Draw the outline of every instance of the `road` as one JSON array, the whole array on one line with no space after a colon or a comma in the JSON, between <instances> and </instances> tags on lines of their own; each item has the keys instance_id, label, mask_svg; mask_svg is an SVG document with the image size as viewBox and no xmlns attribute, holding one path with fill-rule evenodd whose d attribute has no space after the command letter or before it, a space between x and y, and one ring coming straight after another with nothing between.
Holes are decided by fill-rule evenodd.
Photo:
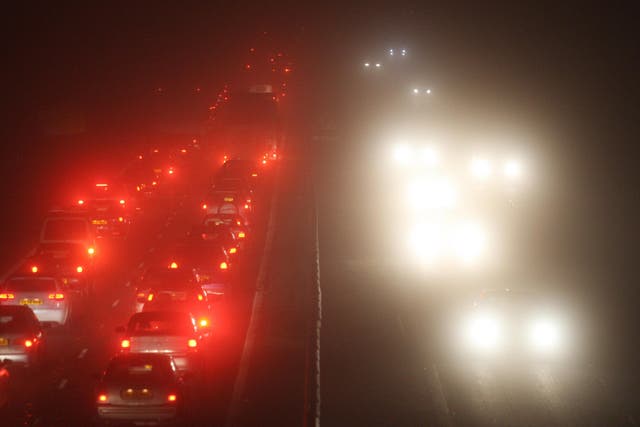
<instances>
[{"instance_id":1,"label":"road","mask_svg":"<svg viewBox=\"0 0 640 427\"><path fill-rule=\"evenodd\" d=\"M380 206L379 200L371 200L371 191L371 146L346 138L335 137L318 140L314 148L319 206L319 229L323 308L321 384L322 388L322 426L363 425L415 426L592 425L637 425L640 420L638 389L640 385L631 357L615 359L603 357L607 346L621 345L622 337L592 342L592 346L575 347L575 355L563 362L542 362L498 363L480 360L461 360L453 356L444 338L450 331L452 315L482 285L473 279L448 280L415 273L397 257L387 239L383 212L374 208ZM599 337L585 334L585 341ZM572 289L579 296L581 289Z\"/></svg>"}]
</instances>

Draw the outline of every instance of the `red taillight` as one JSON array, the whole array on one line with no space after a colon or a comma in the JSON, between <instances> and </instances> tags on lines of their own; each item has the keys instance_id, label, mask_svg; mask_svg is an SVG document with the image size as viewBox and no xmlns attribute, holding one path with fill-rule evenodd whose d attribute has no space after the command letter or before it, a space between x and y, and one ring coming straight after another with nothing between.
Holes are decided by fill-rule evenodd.
<instances>
[{"instance_id":1,"label":"red taillight","mask_svg":"<svg viewBox=\"0 0 640 427\"><path fill-rule=\"evenodd\" d=\"M82 205L84 204L84 200L80 199L82 200L79 200L77 201L78 205Z\"/></svg>"},{"instance_id":2,"label":"red taillight","mask_svg":"<svg viewBox=\"0 0 640 427\"><path fill-rule=\"evenodd\" d=\"M203 203L201 206L203 210L206 210L207 208L207 204Z\"/></svg>"},{"instance_id":3,"label":"red taillight","mask_svg":"<svg viewBox=\"0 0 640 427\"><path fill-rule=\"evenodd\" d=\"M198 294L197 296L197 300L199 301L203 301L204 300L204 296L202 294Z\"/></svg>"},{"instance_id":4,"label":"red taillight","mask_svg":"<svg viewBox=\"0 0 640 427\"><path fill-rule=\"evenodd\" d=\"M87 250L88 255L93 256L95 253L95 248L91 247L90 246Z\"/></svg>"},{"instance_id":5,"label":"red taillight","mask_svg":"<svg viewBox=\"0 0 640 427\"><path fill-rule=\"evenodd\" d=\"M52 293L47 297L51 300L54 300L59 301L64 300L65 297L63 293Z\"/></svg>"},{"instance_id":6,"label":"red taillight","mask_svg":"<svg viewBox=\"0 0 640 427\"><path fill-rule=\"evenodd\" d=\"M125 205L125 203L126 203L124 199L120 199L119 202L120 205Z\"/></svg>"},{"instance_id":7,"label":"red taillight","mask_svg":"<svg viewBox=\"0 0 640 427\"><path fill-rule=\"evenodd\" d=\"M264 165L268 164L267 163L267 160L266 159L262 159L261 163Z\"/></svg>"},{"instance_id":8,"label":"red taillight","mask_svg":"<svg viewBox=\"0 0 640 427\"><path fill-rule=\"evenodd\" d=\"M196 339L189 339L187 344L189 348L196 348L198 344Z\"/></svg>"},{"instance_id":9,"label":"red taillight","mask_svg":"<svg viewBox=\"0 0 640 427\"><path fill-rule=\"evenodd\" d=\"M257 173L253 173L252 172L251 177L256 177L259 175Z\"/></svg>"},{"instance_id":10,"label":"red taillight","mask_svg":"<svg viewBox=\"0 0 640 427\"><path fill-rule=\"evenodd\" d=\"M169 168L168 173L169 174L171 175L175 173L174 172L173 168Z\"/></svg>"},{"instance_id":11,"label":"red taillight","mask_svg":"<svg viewBox=\"0 0 640 427\"><path fill-rule=\"evenodd\" d=\"M35 340L26 339L24 342L24 346L27 348L31 348L34 344Z\"/></svg>"},{"instance_id":12,"label":"red taillight","mask_svg":"<svg viewBox=\"0 0 640 427\"><path fill-rule=\"evenodd\" d=\"M154 295L155 294L151 293L147 296L147 301L149 302L153 301L154 297Z\"/></svg>"},{"instance_id":13,"label":"red taillight","mask_svg":"<svg viewBox=\"0 0 640 427\"><path fill-rule=\"evenodd\" d=\"M175 394L169 394L167 397L167 401L169 402L173 402L177 401L177 395Z\"/></svg>"},{"instance_id":14,"label":"red taillight","mask_svg":"<svg viewBox=\"0 0 640 427\"><path fill-rule=\"evenodd\" d=\"M83 266L77 266L76 271L78 273L82 273L84 271Z\"/></svg>"},{"instance_id":15,"label":"red taillight","mask_svg":"<svg viewBox=\"0 0 640 427\"><path fill-rule=\"evenodd\" d=\"M225 261L221 262L219 266L221 270L225 270L228 269L228 265L227 262L223 262Z\"/></svg>"},{"instance_id":16,"label":"red taillight","mask_svg":"<svg viewBox=\"0 0 640 427\"><path fill-rule=\"evenodd\" d=\"M209 323L208 320L203 318L204 319L200 319L199 324L200 327L207 327Z\"/></svg>"},{"instance_id":17,"label":"red taillight","mask_svg":"<svg viewBox=\"0 0 640 427\"><path fill-rule=\"evenodd\" d=\"M120 216L119 218L118 216L118 222L123 223L124 221L124 217Z\"/></svg>"},{"instance_id":18,"label":"red taillight","mask_svg":"<svg viewBox=\"0 0 640 427\"><path fill-rule=\"evenodd\" d=\"M157 186L157 181L152 181L152 186Z\"/></svg>"},{"instance_id":19,"label":"red taillight","mask_svg":"<svg viewBox=\"0 0 640 427\"><path fill-rule=\"evenodd\" d=\"M238 238L242 239L246 237L244 232L242 231L238 233Z\"/></svg>"},{"instance_id":20,"label":"red taillight","mask_svg":"<svg viewBox=\"0 0 640 427\"><path fill-rule=\"evenodd\" d=\"M0 293L0 300L13 300L15 297L16 296L12 293Z\"/></svg>"},{"instance_id":21,"label":"red taillight","mask_svg":"<svg viewBox=\"0 0 640 427\"><path fill-rule=\"evenodd\" d=\"M109 400L108 399L106 394L99 394L97 398L97 401L100 403L105 403Z\"/></svg>"},{"instance_id":22,"label":"red taillight","mask_svg":"<svg viewBox=\"0 0 640 427\"><path fill-rule=\"evenodd\" d=\"M178 269L178 266L177 262L173 261L173 263L172 261L169 267L171 269Z\"/></svg>"},{"instance_id":23,"label":"red taillight","mask_svg":"<svg viewBox=\"0 0 640 427\"><path fill-rule=\"evenodd\" d=\"M121 342L121 348L125 349L130 348L131 342L130 344L130 340L126 339L123 339Z\"/></svg>"},{"instance_id":24,"label":"red taillight","mask_svg":"<svg viewBox=\"0 0 640 427\"><path fill-rule=\"evenodd\" d=\"M236 254L237 252L237 248L235 247L233 247L229 249L229 254Z\"/></svg>"},{"instance_id":25,"label":"red taillight","mask_svg":"<svg viewBox=\"0 0 640 427\"><path fill-rule=\"evenodd\" d=\"M32 266L31 268L31 272L35 274L36 273L37 273L39 269L38 266Z\"/></svg>"}]
</instances>

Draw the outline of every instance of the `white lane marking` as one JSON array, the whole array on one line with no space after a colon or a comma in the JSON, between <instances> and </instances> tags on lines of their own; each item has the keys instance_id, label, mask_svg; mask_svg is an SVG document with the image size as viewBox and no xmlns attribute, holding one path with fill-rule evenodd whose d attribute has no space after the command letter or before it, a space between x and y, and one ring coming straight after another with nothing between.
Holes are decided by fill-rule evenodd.
<instances>
[{"instance_id":1,"label":"white lane marking","mask_svg":"<svg viewBox=\"0 0 640 427\"><path fill-rule=\"evenodd\" d=\"M62 379L58 386L58 389L61 390L65 388L68 382L68 379L64 378L65 379Z\"/></svg>"},{"instance_id":2,"label":"white lane marking","mask_svg":"<svg viewBox=\"0 0 640 427\"><path fill-rule=\"evenodd\" d=\"M88 348L83 348L79 354L78 354L77 358L79 359L83 359L87 353L88 352Z\"/></svg>"},{"instance_id":3,"label":"white lane marking","mask_svg":"<svg viewBox=\"0 0 640 427\"><path fill-rule=\"evenodd\" d=\"M321 343L322 315L322 293L320 277L320 255L319 232L319 221L317 195L314 187L315 209L315 228L314 232L315 236L315 270L314 274L316 282L316 296L317 300L316 313L316 332L315 366L316 392L315 411L314 418L316 427L320 427L321 403Z\"/></svg>"},{"instance_id":4,"label":"white lane marking","mask_svg":"<svg viewBox=\"0 0 640 427\"><path fill-rule=\"evenodd\" d=\"M266 275L268 262L268 256L271 251L274 233L278 198L279 170L274 187L269 217L267 227L267 232L258 274L256 281L256 290L253 297L252 308L243 348L239 364L238 372L234 382L230 407L225 425L229 427L234 425L241 410L241 403L244 399L246 380L248 375L249 365L252 355L257 329L260 322L260 317L264 294L264 283Z\"/></svg>"},{"instance_id":5,"label":"white lane marking","mask_svg":"<svg viewBox=\"0 0 640 427\"><path fill-rule=\"evenodd\" d=\"M119 304L120 300L118 299L116 299L112 304L112 308L114 308Z\"/></svg>"}]
</instances>

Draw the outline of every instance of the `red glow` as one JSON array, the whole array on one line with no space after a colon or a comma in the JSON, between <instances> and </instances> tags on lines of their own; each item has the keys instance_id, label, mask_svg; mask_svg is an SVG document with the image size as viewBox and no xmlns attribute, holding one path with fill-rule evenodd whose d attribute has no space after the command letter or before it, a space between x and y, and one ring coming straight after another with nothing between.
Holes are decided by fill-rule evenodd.
<instances>
[{"instance_id":1,"label":"red glow","mask_svg":"<svg viewBox=\"0 0 640 427\"><path fill-rule=\"evenodd\" d=\"M252 68L251 64L246 64L245 67L246 70L250 70Z\"/></svg>"},{"instance_id":2,"label":"red glow","mask_svg":"<svg viewBox=\"0 0 640 427\"><path fill-rule=\"evenodd\" d=\"M0 300L13 300L15 297L16 296L12 293L0 293Z\"/></svg>"},{"instance_id":3,"label":"red glow","mask_svg":"<svg viewBox=\"0 0 640 427\"><path fill-rule=\"evenodd\" d=\"M123 221L124 223L124 218L120 216L119 218L118 216L118 222L122 223Z\"/></svg>"},{"instance_id":4,"label":"red glow","mask_svg":"<svg viewBox=\"0 0 640 427\"><path fill-rule=\"evenodd\" d=\"M24 345L26 348L30 348L34 345L34 341L27 339L26 341L25 339Z\"/></svg>"},{"instance_id":5,"label":"red glow","mask_svg":"<svg viewBox=\"0 0 640 427\"><path fill-rule=\"evenodd\" d=\"M203 318L204 319L200 319L199 324L200 327L207 327L209 323L207 319Z\"/></svg>"},{"instance_id":6,"label":"red glow","mask_svg":"<svg viewBox=\"0 0 640 427\"><path fill-rule=\"evenodd\" d=\"M167 401L170 402L175 402L177 399L177 395L175 394L169 394L167 397Z\"/></svg>"},{"instance_id":7,"label":"red glow","mask_svg":"<svg viewBox=\"0 0 640 427\"><path fill-rule=\"evenodd\" d=\"M87 250L88 255L93 256L95 253L95 248L91 247L90 246Z\"/></svg>"},{"instance_id":8,"label":"red glow","mask_svg":"<svg viewBox=\"0 0 640 427\"><path fill-rule=\"evenodd\" d=\"M196 348L198 344L196 339L189 339L187 344L189 348Z\"/></svg>"},{"instance_id":9,"label":"red glow","mask_svg":"<svg viewBox=\"0 0 640 427\"><path fill-rule=\"evenodd\" d=\"M291 72L291 68L287 67L285 67L284 70L285 73L287 73Z\"/></svg>"},{"instance_id":10,"label":"red glow","mask_svg":"<svg viewBox=\"0 0 640 427\"><path fill-rule=\"evenodd\" d=\"M261 163L264 165L268 164L267 163L267 160L266 159L262 159Z\"/></svg>"},{"instance_id":11,"label":"red glow","mask_svg":"<svg viewBox=\"0 0 640 427\"><path fill-rule=\"evenodd\" d=\"M130 340L126 339L123 339L121 342L121 348L130 348L130 344L131 346Z\"/></svg>"},{"instance_id":12,"label":"red glow","mask_svg":"<svg viewBox=\"0 0 640 427\"><path fill-rule=\"evenodd\" d=\"M226 270L228 269L228 265L225 261L221 262L219 267L220 267L221 270Z\"/></svg>"},{"instance_id":13,"label":"red glow","mask_svg":"<svg viewBox=\"0 0 640 427\"><path fill-rule=\"evenodd\" d=\"M254 173L251 174L252 177L257 177L258 175L258 174L254 172Z\"/></svg>"},{"instance_id":14,"label":"red glow","mask_svg":"<svg viewBox=\"0 0 640 427\"><path fill-rule=\"evenodd\" d=\"M32 266L31 268L31 272L33 273L37 273L39 269L38 268L37 266Z\"/></svg>"},{"instance_id":15,"label":"red glow","mask_svg":"<svg viewBox=\"0 0 640 427\"><path fill-rule=\"evenodd\" d=\"M233 247L229 249L229 253L232 254L236 254L237 252L237 248L235 247Z\"/></svg>"},{"instance_id":16,"label":"red glow","mask_svg":"<svg viewBox=\"0 0 640 427\"><path fill-rule=\"evenodd\" d=\"M101 403L106 403L108 399L106 394L101 394L99 395L98 396L97 401Z\"/></svg>"},{"instance_id":17,"label":"red glow","mask_svg":"<svg viewBox=\"0 0 640 427\"><path fill-rule=\"evenodd\" d=\"M204 202L201 206L203 210L206 210L207 208L207 204L204 204Z\"/></svg>"},{"instance_id":18,"label":"red glow","mask_svg":"<svg viewBox=\"0 0 640 427\"><path fill-rule=\"evenodd\" d=\"M155 294L151 293L147 296L147 301L149 302L153 301L154 297L154 295Z\"/></svg>"},{"instance_id":19,"label":"red glow","mask_svg":"<svg viewBox=\"0 0 640 427\"><path fill-rule=\"evenodd\" d=\"M51 300L54 300L59 301L64 300L65 297L63 293L52 293L47 297Z\"/></svg>"},{"instance_id":20,"label":"red glow","mask_svg":"<svg viewBox=\"0 0 640 427\"><path fill-rule=\"evenodd\" d=\"M143 155L138 155L137 159L138 158L140 160L144 159L143 158Z\"/></svg>"},{"instance_id":21,"label":"red glow","mask_svg":"<svg viewBox=\"0 0 640 427\"><path fill-rule=\"evenodd\" d=\"M83 266L77 266L76 271L78 273L82 273L84 271Z\"/></svg>"},{"instance_id":22,"label":"red glow","mask_svg":"<svg viewBox=\"0 0 640 427\"><path fill-rule=\"evenodd\" d=\"M94 186L101 188L109 187L108 186L108 184L106 183L98 183Z\"/></svg>"},{"instance_id":23,"label":"red glow","mask_svg":"<svg viewBox=\"0 0 640 427\"><path fill-rule=\"evenodd\" d=\"M82 200L78 200L78 205L82 205L84 204L84 200L80 199Z\"/></svg>"},{"instance_id":24,"label":"red glow","mask_svg":"<svg viewBox=\"0 0 640 427\"><path fill-rule=\"evenodd\" d=\"M173 261L172 263L171 261L170 268L171 269L177 269L178 267L178 266L177 262Z\"/></svg>"},{"instance_id":25,"label":"red glow","mask_svg":"<svg viewBox=\"0 0 640 427\"><path fill-rule=\"evenodd\" d=\"M238 233L238 238L242 239L245 238L245 233L241 231L241 232Z\"/></svg>"}]
</instances>

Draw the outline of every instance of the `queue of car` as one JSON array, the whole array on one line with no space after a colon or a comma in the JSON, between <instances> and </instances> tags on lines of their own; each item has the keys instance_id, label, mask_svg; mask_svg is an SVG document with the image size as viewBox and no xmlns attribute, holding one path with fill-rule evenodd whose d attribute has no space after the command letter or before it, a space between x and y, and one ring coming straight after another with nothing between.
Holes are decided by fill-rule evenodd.
<instances>
[{"instance_id":1,"label":"queue of car","mask_svg":"<svg viewBox=\"0 0 640 427\"><path fill-rule=\"evenodd\" d=\"M98 423L153 423L186 418L189 414L188 390L201 372L214 344L213 339L220 321L219 309L233 289L233 271L241 267L242 257L255 215L253 204L258 191L257 174L258 163L239 159L226 160L219 170L210 170L211 186L205 190L207 207L201 210L201 219L181 238L166 241L134 282L133 290L135 303L128 322L116 329L117 351L99 378L95 388L95 415ZM38 244L19 266L9 273L0 288L0 407L9 400L6 384L11 372L4 365L36 369L41 362L43 349L47 344L46 329L52 327L65 328L74 317L74 304L85 302L91 297L95 280L103 267L101 260L108 242L125 239L140 220L143 207L166 189L165 195L173 198L179 185L169 181L178 173L188 175L190 152L197 149L197 145L189 144L173 150L152 149L147 153L138 155L131 168L118 177L93 183L77 193L73 201L48 213L43 222Z\"/></svg>"}]
</instances>

